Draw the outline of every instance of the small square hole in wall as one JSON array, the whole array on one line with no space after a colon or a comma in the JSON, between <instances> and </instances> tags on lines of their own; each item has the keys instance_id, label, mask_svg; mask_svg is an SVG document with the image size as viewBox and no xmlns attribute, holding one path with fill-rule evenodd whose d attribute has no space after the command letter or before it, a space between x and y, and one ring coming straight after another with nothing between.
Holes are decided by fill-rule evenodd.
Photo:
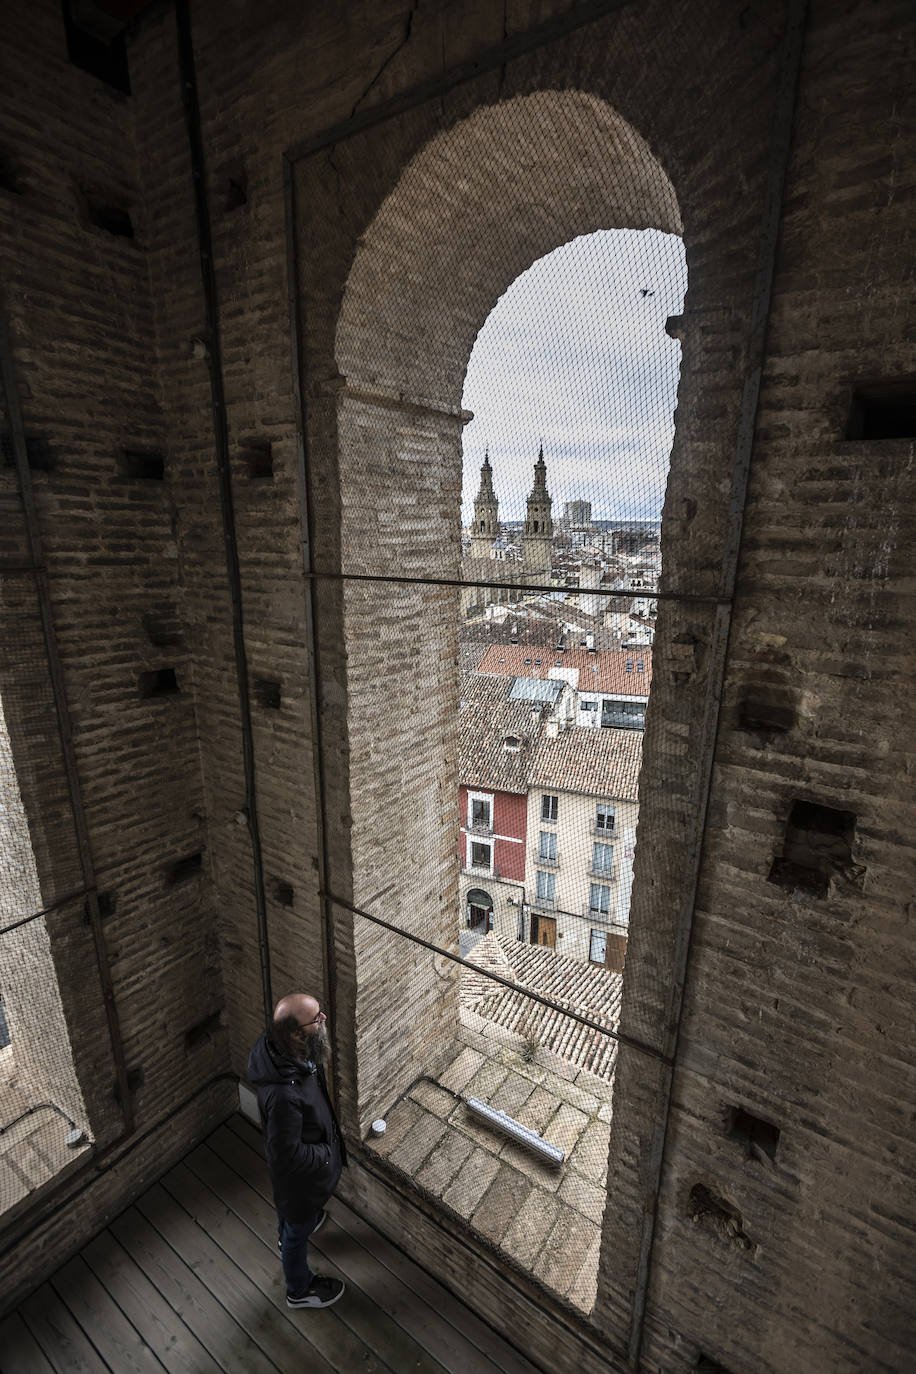
<instances>
[{"instance_id":1,"label":"small square hole in wall","mask_svg":"<svg viewBox=\"0 0 916 1374\"><path fill-rule=\"evenodd\" d=\"M248 200L247 183L244 171L237 170L227 176L224 203L224 209L226 213L230 213L246 205Z\"/></svg>"},{"instance_id":2,"label":"small square hole in wall","mask_svg":"<svg viewBox=\"0 0 916 1374\"><path fill-rule=\"evenodd\" d=\"M180 688L174 668L165 667L140 674L138 681L138 692L141 699L159 698L179 694Z\"/></svg>"},{"instance_id":3,"label":"small square hole in wall","mask_svg":"<svg viewBox=\"0 0 916 1374\"><path fill-rule=\"evenodd\" d=\"M186 1050L192 1050L209 1041L221 1028L221 1010L217 1010L193 1025L185 1033L184 1039Z\"/></svg>"},{"instance_id":4,"label":"small square hole in wall","mask_svg":"<svg viewBox=\"0 0 916 1374\"><path fill-rule=\"evenodd\" d=\"M135 1066L127 1070L127 1088L129 1095L133 1096L143 1085L145 1077L142 1066ZM116 1102L120 1104L121 1100L120 1084L116 1081L114 1085L113 1094Z\"/></svg>"},{"instance_id":5,"label":"small square hole in wall","mask_svg":"<svg viewBox=\"0 0 916 1374\"><path fill-rule=\"evenodd\" d=\"M89 224L103 230L114 237L134 238L134 230L130 214L126 207L108 203L86 196L86 211Z\"/></svg>"},{"instance_id":6,"label":"small square hole in wall","mask_svg":"<svg viewBox=\"0 0 916 1374\"><path fill-rule=\"evenodd\" d=\"M911 377L860 383L853 391L845 437L852 440L910 439L916 437L916 377Z\"/></svg>"},{"instance_id":7,"label":"small square hole in wall","mask_svg":"<svg viewBox=\"0 0 916 1374\"><path fill-rule=\"evenodd\" d=\"M118 457L118 467L122 476L136 480L163 481L165 473L165 455L160 451L123 448Z\"/></svg>"},{"instance_id":8,"label":"small square hole in wall","mask_svg":"<svg viewBox=\"0 0 916 1374\"><path fill-rule=\"evenodd\" d=\"M791 891L798 891L820 898L828 896L830 880L833 872L852 871L852 843L854 838L856 817L853 813L806 801L795 801L792 805L786 828L781 855L774 860L767 880Z\"/></svg>"},{"instance_id":9,"label":"small square hole in wall","mask_svg":"<svg viewBox=\"0 0 916 1374\"><path fill-rule=\"evenodd\" d=\"M78 4L76 0L63 0L62 8L69 62L116 90L127 95L131 93L123 19L117 19L118 7L104 4Z\"/></svg>"},{"instance_id":10,"label":"small square hole in wall","mask_svg":"<svg viewBox=\"0 0 916 1374\"><path fill-rule=\"evenodd\" d=\"M199 851L185 856L169 865L166 870L166 882L168 886L177 886L198 877L202 871L202 855Z\"/></svg>"},{"instance_id":11,"label":"small square hole in wall","mask_svg":"<svg viewBox=\"0 0 916 1374\"><path fill-rule=\"evenodd\" d=\"M294 887L289 883L282 880L276 880L274 884L274 898L279 905L286 907L292 907L294 902Z\"/></svg>"},{"instance_id":12,"label":"small square hole in wall","mask_svg":"<svg viewBox=\"0 0 916 1374\"><path fill-rule=\"evenodd\" d=\"M249 480L267 480L273 478L273 458L271 441L264 439L251 439L243 442L242 447L242 456L245 463Z\"/></svg>"},{"instance_id":13,"label":"small square hole in wall","mask_svg":"<svg viewBox=\"0 0 916 1374\"><path fill-rule=\"evenodd\" d=\"M4 191L10 194L21 195L25 194L25 187L19 171L9 154L4 150L0 149L0 191Z\"/></svg>"},{"instance_id":14,"label":"small square hole in wall","mask_svg":"<svg viewBox=\"0 0 916 1374\"><path fill-rule=\"evenodd\" d=\"M759 1118L742 1108L731 1106L727 1108L726 1123L726 1134L744 1146L748 1157L763 1162L774 1159L780 1137L780 1129L771 1123Z\"/></svg>"},{"instance_id":15,"label":"small square hole in wall","mask_svg":"<svg viewBox=\"0 0 916 1374\"><path fill-rule=\"evenodd\" d=\"M259 705L267 709L281 709L281 684L275 681L260 679L256 679L253 684L254 696Z\"/></svg>"},{"instance_id":16,"label":"small square hole in wall","mask_svg":"<svg viewBox=\"0 0 916 1374\"><path fill-rule=\"evenodd\" d=\"M100 919L105 920L114 915L116 910L116 902L115 893L106 891L96 893L97 906ZM91 907L87 900L84 907L85 914L84 919L86 924L90 923L92 919Z\"/></svg>"},{"instance_id":17,"label":"small square hole in wall","mask_svg":"<svg viewBox=\"0 0 916 1374\"><path fill-rule=\"evenodd\" d=\"M793 705L756 694L749 694L740 701L738 711L738 728L744 731L765 735L775 735L785 733L793 728L796 718L796 713Z\"/></svg>"}]
</instances>

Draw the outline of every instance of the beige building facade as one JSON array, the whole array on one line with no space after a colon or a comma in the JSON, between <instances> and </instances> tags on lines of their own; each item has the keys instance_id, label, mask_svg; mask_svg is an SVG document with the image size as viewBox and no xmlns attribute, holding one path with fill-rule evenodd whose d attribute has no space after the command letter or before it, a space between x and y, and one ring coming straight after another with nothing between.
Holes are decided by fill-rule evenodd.
<instances>
[{"instance_id":1,"label":"beige building facade","mask_svg":"<svg viewBox=\"0 0 916 1374\"><path fill-rule=\"evenodd\" d=\"M565 956L622 969L628 924L638 813L636 801L537 786L528 795L526 871L526 937L534 943L552 947Z\"/></svg>"}]
</instances>

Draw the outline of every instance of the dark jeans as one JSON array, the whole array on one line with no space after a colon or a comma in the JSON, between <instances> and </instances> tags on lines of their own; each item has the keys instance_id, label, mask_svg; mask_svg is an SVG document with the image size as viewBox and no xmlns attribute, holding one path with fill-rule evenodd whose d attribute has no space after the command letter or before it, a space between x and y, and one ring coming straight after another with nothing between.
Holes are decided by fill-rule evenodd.
<instances>
[{"instance_id":1,"label":"dark jeans","mask_svg":"<svg viewBox=\"0 0 916 1374\"><path fill-rule=\"evenodd\" d=\"M311 1286L314 1277L308 1265L308 1241L319 1220L320 1210L305 1222L290 1222L278 1215L278 1235L281 1247L282 1261L288 1296L301 1298Z\"/></svg>"}]
</instances>

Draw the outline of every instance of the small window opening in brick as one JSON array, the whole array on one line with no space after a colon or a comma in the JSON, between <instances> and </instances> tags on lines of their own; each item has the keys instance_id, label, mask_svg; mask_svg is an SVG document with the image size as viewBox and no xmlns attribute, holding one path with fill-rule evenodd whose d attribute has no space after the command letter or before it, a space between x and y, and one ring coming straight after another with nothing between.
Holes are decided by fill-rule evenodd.
<instances>
[{"instance_id":1,"label":"small window opening in brick","mask_svg":"<svg viewBox=\"0 0 916 1374\"><path fill-rule=\"evenodd\" d=\"M185 856L171 864L166 871L167 885L176 886L191 880L200 875L203 866L202 855L199 851Z\"/></svg>"},{"instance_id":2,"label":"small window opening in brick","mask_svg":"<svg viewBox=\"0 0 916 1374\"><path fill-rule=\"evenodd\" d=\"M63 15L69 61L75 66L89 73L114 89L127 94L131 93L123 19L119 20L108 11L118 7L107 7L90 0L63 0Z\"/></svg>"},{"instance_id":3,"label":"small window opening in brick","mask_svg":"<svg viewBox=\"0 0 916 1374\"><path fill-rule=\"evenodd\" d=\"M130 1095L135 1094L143 1085L145 1076L142 1066L135 1066L127 1070L127 1088ZM115 1081L114 1090L114 1098L119 1104L121 1100L120 1085Z\"/></svg>"},{"instance_id":4,"label":"small window opening in brick","mask_svg":"<svg viewBox=\"0 0 916 1374\"><path fill-rule=\"evenodd\" d=\"M162 452L125 448L119 454L119 468L122 475L128 478L151 481L160 481L164 479L165 471L165 458Z\"/></svg>"},{"instance_id":5,"label":"small window opening in brick","mask_svg":"<svg viewBox=\"0 0 916 1374\"><path fill-rule=\"evenodd\" d=\"M229 176L226 185L226 192L224 204L225 211L229 213L246 205L248 200L246 180L243 173L238 173Z\"/></svg>"},{"instance_id":6,"label":"small window opening in brick","mask_svg":"<svg viewBox=\"0 0 916 1374\"><path fill-rule=\"evenodd\" d=\"M762 1161L764 1156L771 1160L775 1158L781 1130L773 1124L755 1116L741 1107L733 1106L728 1108L726 1126L726 1134L745 1146L748 1157Z\"/></svg>"},{"instance_id":7,"label":"small window opening in brick","mask_svg":"<svg viewBox=\"0 0 916 1374\"><path fill-rule=\"evenodd\" d=\"M785 733L793 728L796 718L794 706L764 698L756 695L750 695L743 698L739 705L739 716L738 725L741 730L766 734L776 734Z\"/></svg>"},{"instance_id":8,"label":"small window opening in brick","mask_svg":"<svg viewBox=\"0 0 916 1374\"><path fill-rule=\"evenodd\" d=\"M294 889L291 883L281 880L277 880L274 885L274 897L278 904L285 907L292 907L294 902Z\"/></svg>"},{"instance_id":9,"label":"small window opening in brick","mask_svg":"<svg viewBox=\"0 0 916 1374\"><path fill-rule=\"evenodd\" d=\"M796 890L817 897L827 897L831 875L835 872L852 872L852 843L854 838L856 818L854 814L807 801L794 801L787 824L781 855L774 860L768 880L791 891Z\"/></svg>"},{"instance_id":10,"label":"small window opening in brick","mask_svg":"<svg viewBox=\"0 0 916 1374\"><path fill-rule=\"evenodd\" d=\"M17 195L23 195L25 191L24 183L13 161L5 150L0 150L0 190Z\"/></svg>"},{"instance_id":11,"label":"small window opening in brick","mask_svg":"<svg viewBox=\"0 0 916 1374\"><path fill-rule=\"evenodd\" d=\"M175 668L165 667L140 674L138 681L139 696L143 699L163 697L178 694L180 690Z\"/></svg>"},{"instance_id":12,"label":"small window opening in brick","mask_svg":"<svg viewBox=\"0 0 916 1374\"><path fill-rule=\"evenodd\" d=\"M125 207L104 203L87 197L86 205L89 223L116 237L134 238L134 230L129 211Z\"/></svg>"},{"instance_id":13,"label":"small window opening in brick","mask_svg":"<svg viewBox=\"0 0 916 1374\"><path fill-rule=\"evenodd\" d=\"M185 1046L187 1050L192 1050L209 1041L215 1033L219 1031L221 1023L220 1018L222 1012L218 1010L193 1025L185 1033Z\"/></svg>"},{"instance_id":14,"label":"small window opening in brick","mask_svg":"<svg viewBox=\"0 0 916 1374\"><path fill-rule=\"evenodd\" d=\"M256 439L250 439L243 444L243 457L246 465L249 478L253 480L269 479L273 477L273 462L272 445L270 440Z\"/></svg>"},{"instance_id":15,"label":"small window opening in brick","mask_svg":"<svg viewBox=\"0 0 916 1374\"><path fill-rule=\"evenodd\" d=\"M26 435L26 458L30 471L53 471L56 465L56 458L46 437ZM16 463L14 440L10 431L4 430L0 436L0 445L4 466L14 467Z\"/></svg>"},{"instance_id":16,"label":"small window opening in brick","mask_svg":"<svg viewBox=\"0 0 916 1374\"><path fill-rule=\"evenodd\" d=\"M108 919L116 913L116 898L114 893L105 891L106 892L98 892L96 898L99 915L102 920ZM87 924L91 919L91 910L88 902L85 902L85 920Z\"/></svg>"},{"instance_id":17,"label":"small window opening in brick","mask_svg":"<svg viewBox=\"0 0 916 1374\"><path fill-rule=\"evenodd\" d=\"M880 440L900 438L908 439L916 437L916 377L860 384L854 391L847 425L846 438L854 440Z\"/></svg>"},{"instance_id":18,"label":"small window opening in brick","mask_svg":"<svg viewBox=\"0 0 916 1374\"><path fill-rule=\"evenodd\" d=\"M255 698L259 705L267 709L281 709L281 684L276 681L257 679L253 685Z\"/></svg>"},{"instance_id":19,"label":"small window opening in brick","mask_svg":"<svg viewBox=\"0 0 916 1374\"><path fill-rule=\"evenodd\" d=\"M743 1231L743 1220L740 1212L735 1206L703 1184L697 1184L691 1189L686 1210L692 1222L713 1231L721 1239L741 1249L750 1249L752 1243Z\"/></svg>"}]
</instances>

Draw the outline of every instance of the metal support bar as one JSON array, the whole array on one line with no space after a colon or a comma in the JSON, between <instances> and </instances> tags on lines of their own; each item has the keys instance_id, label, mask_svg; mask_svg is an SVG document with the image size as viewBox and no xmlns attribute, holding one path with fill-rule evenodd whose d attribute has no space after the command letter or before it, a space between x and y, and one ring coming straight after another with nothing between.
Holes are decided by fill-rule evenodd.
<instances>
[{"instance_id":1,"label":"metal support bar","mask_svg":"<svg viewBox=\"0 0 916 1374\"><path fill-rule=\"evenodd\" d=\"M670 1067L671 1061L654 1047L612 1029L606 1025L567 1007L495 972L452 952L330 893L319 894L337 905L439 956L443 957L501 985L512 991L519 992L543 1006L567 1017Z\"/></svg>"},{"instance_id":2,"label":"metal support bar","mask_svg":"<svg viewBox=\"0 0 916 1374\"><path fill-rule=\"evenodd\" d=\"M218 296L216 284L192 34L188 0L175 0L179 68L191 166L204 305L212 419L220 503L231 607L245 785L245 808L251 844L254 892L263 1006L266 1023L271 1018L273 1005L262 853L257 808L254 749L244 625L241 574L235 527L228 432L221 351Z\"/></svg>"},{"instance_id":3,"label":"metal support bar","mask_svg":"<svg viewBox=\"0 0 916 1374\"><path fill-rule=\"evenodd\" d=\"M304 324L299 272L295 170L289 158L283 157L283 170L287 271L288 313L291 343L291 366L297 442L297 470L300 512L301 559L307 589L305 599L305 632L312 740L313 777L316 802L316 841L323 952L327 974L327 1002L331 1029L337 1026L338 987L333 907L326 893L329 880L328 826L322 712L321 652L317 628L318 608L317 574L314 569L315 519L309 448L307 407L303 388L304 356Z\"/></svg>"},{"instance_id":4,"label":"metal support bar","mask_svg":"<svg viewBox=\"0 0 916 1374\"><path fill-rule=\"evenodd\" d=\"M728 599L719 594L704 594L672 592L596 589L577 587L561 587L554 584L527 584L508 582L468 580L439 577L416 577L387 574L365 574L309 569L305 575L314 580L368 582L442 587L494 589L509 591L547 593L581 594L606 596L610 599L636 599L670 601L687 604L714 605Z\"/></svg>"},{"instance_id":5,"label":"metal support bar","mask_svg":"<svg viewBox=\"0 0 916 1374\"><path fill-rule=\"evenodd\" d=\"M99 909L93 856L81 788L64 677L58 646L41 536L28 462L26 440L13 361L8 318L5 312L0 312L0 370L9 426L11 434L31 560L60 738L62 759L67 782L79 860L85 889L95 955L119 1092L124 1134L130 1135L134 1128L123 1041L111 975L108 950Z\"/></svg>"},{"instance_id":6,"label":"metal support bar","mask_svg":"<svg viewBox=\"0 0 916 1374\"><path fill-rule=\"evenodd\" d=\"M87 898L95 889L84 887L73 892L66 894L52 903L35 912L0 929L0 937L5 935L37 919L42 918L63 906L83 898Z\"/></svg>"},{"instance_id":7,"label":"metal support bar","mask_svg":"<svg viewBox=\"0 0 916 1374\"><path fill-rule=\"evenodd\" d=\"M634 1370L639 1367L673 1086L673 1066L677 1059L710 789L744 518L752 448L765 351L784 190L791 148L794 111L804 43L807 0L789 0L770 139L769 171L761 227L748 348L725 543L719 585L721 604L717 605L709 658L706 697L697 754L698 762L681 904L678 920L665 1027L666 1062L672 1066L662 1077L656 1103L655 1124L649 1146L644 1220L628 1348L629 1361Z\"/></svg>"}]
</instances>

